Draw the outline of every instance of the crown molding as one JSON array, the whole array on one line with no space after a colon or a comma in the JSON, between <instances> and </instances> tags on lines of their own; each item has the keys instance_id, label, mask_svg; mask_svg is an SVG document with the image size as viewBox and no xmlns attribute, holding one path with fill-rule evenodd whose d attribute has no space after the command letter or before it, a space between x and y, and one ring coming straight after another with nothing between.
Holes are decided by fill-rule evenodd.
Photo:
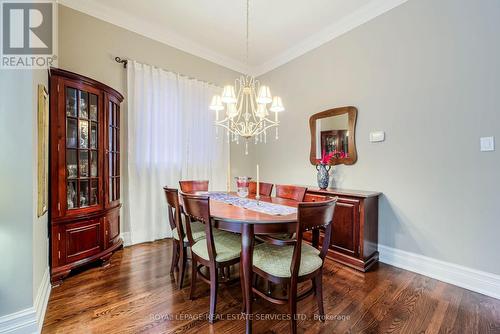
<instances>
[{"instance_id":1,"label":"crown molding","mask_svg":"<svg viewBox=\"0 0 500 334\"><path fill-rule=\"evenodd\" d=\"M344 34L398 6L409 0L374 0L347 16L305 39L266 62L252 69L253 76L260 76L312 50L317 48L326 43Z\"/></svg>"},{"instance_id":2,"label":"crown molding","mask_svg":"<svg viewBox=\"0 0 500 334\"><path fill-rule=\"evenodd\" d=\"M249 73L255 76L260 76L334 39L388 11L404 3L409 0L373 0L349 15L305 39L271 59L259 65L248 67L245 63L233 58L226 56L183 37L173 31L153 25L146 20L138 18L115 8L111 8L96 0L57 0L57 3L131 31L196 56L241 73Z\"/></svg>"},{"instance_id":3,"label":"crown molding","mask_svg":"<svg viewBox=\"0 0 500 334\"><path fill-rule=\"evenodd\" d=\"M181 36L173 31L155 26L147 21L128 14L118 9L111 8L95 0L57 0L58 4L62 5L112 24L167 45L222 66L241 73L247 72L247 65L239 61L202 46Z\"/></svg>"}]
</instances>

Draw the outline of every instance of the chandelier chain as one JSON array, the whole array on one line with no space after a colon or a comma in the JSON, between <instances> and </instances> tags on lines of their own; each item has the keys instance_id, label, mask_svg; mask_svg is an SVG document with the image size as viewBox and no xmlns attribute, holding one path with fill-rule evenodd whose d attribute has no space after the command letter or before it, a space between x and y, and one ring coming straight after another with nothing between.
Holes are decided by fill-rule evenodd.
<instances>
[{"instance_id":1,"label":"chandelier chain","mask_svg":"<svg viewBox=\"0 0 500 334\"><path fill-rule=\"evenodd\" d=\"M246 59L247 69L249 65L249 0L247 0L246 3ZM248 69L247 70L248 72Z\"/></svg>"}]
</instances>

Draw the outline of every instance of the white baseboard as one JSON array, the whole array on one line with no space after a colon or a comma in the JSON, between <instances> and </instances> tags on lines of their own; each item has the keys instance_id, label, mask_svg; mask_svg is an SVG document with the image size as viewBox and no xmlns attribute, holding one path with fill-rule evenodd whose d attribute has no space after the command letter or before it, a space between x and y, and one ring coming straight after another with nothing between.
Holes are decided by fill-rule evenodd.
<instances>
[{"instance_id":1,"label":"white baseboard","mask_svg":"<svg viewBox=\"0 0 500 334\"><path fill-rule=\"evenodd\" d=\"M19 334L29 334L38 333L38 325L36 321L36 313L33 306L32 307L13 313L0 317L0 333Z\"/></svg>"},{"instance_id":2,"label":"white baseboard","mask_svg":"<svg viewBox=\"0 0 500 334\"><path fill-rule=\"evenodd\" d=\"M0 333L19 334L27 334L40 333L43 326L43 321L50 294L51 287L50 282L50 269L47 267L43 278L38 290L33 306L23 310L0 317Z\"/></svg>"},{"instance_id":3,"label":"white baseboard","mask_svg":"<svg viewBox=\"0 0 500 334\"><path fill-rule=\"evenodd\" d=\"M389 247L383 245L379 245L379 258L381 262L433 278L448 283L492 297L500 299L500 275L490 273L443 261L417 254Z\"/></svg>"},{"instance_id":4,"label":"white baseboard","mask_svg":"<svg viewBox=\"0 0 500 334\"><path fill-rule=\"evenodd\" d=\"M124 247L131 246L132 244L131 239L130 232L123 232L121 233L121 237L123 240L123 245Z\"/></svg>"},{"instance_id":5,"label":"white baseboard","mask_svg":"<svg viewBox=\"0 0 500 334\"><path fill-rule=\"evenodd\" d=\"M131 237L131 233L129 232L122 232L121 235L122 240L123 238L123 243L124 247L132 246L133 245L147 242L151 242L154 241L149 239L141 240L136 240L133 242ZM156 240L160 240L166 238L171 238L172 236L172 234L170 230L169 230L165 236L159 237L161 238Z\"/></svg>"},{"instance_id":6,"label":"white baseboard","mask_svg":"<svg viewBox=\"0 0 500 334\"><path fill-rule=\"evenodd\" d=\"M44 318L51 291L50 276L50 269L51 268L47 267L45 272L41 283L38 290L34 305L36 313L36 317L38 326L38 333L40 333L43 326Z\"/></svg>"}]
</instances>

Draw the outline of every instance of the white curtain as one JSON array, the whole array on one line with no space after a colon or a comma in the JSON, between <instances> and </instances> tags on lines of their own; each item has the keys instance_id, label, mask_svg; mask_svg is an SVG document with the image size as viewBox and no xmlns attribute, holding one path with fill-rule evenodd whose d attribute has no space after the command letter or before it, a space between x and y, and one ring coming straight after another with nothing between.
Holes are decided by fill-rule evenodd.
<instances>
[{"instance_id":1,"label":"white curtain","mask_svg":"<svg viewBox=\"0 0 500 334\"><path fill-rule=\"evenodd\" d=\"M130 229L130 240L132 244L160 239L171 235L163 186L178 188L178 181L182 179L207 179L211 190L224 190L227 182L229 151L227 142L222 134L217 137L214 125L215 114L207 108L212 96L221 90L216 86L134 61L129 61L127 70L128 102L128 210L125 210Z\"/></svg>"}]
</instances>

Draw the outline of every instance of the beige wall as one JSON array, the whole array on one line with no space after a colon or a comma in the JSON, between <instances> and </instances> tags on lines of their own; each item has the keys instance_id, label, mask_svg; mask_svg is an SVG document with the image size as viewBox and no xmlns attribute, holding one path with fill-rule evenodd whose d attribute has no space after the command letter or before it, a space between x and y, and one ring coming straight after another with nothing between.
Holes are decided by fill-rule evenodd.
<instances>
[{"instance_id":1,"label":"beige wall","mask_svg":"<svg viewBox=\"0 0 500 334\"><path fill-rule=\"evenodd\" d=\"M126 97L122 107L121 122L122 126L121 139L122 148L125 149L122 155L122 171L125 175L122 179L122 201L124 205L123 209L127 211L127 199L124 195L126 189L126 149L127 145L126 126L127 113L126 88L126 70L119 64L114 61L114 57L118 56L131 59L214 83L221 86L227 83L233 83L238 73L213 63L119 27L66 7L59 5L59 66L64 69L85 75L107 84L120 92ZM128 232L128 222L122 222L122 232ZM235 155L241 153L237 151Z\"/></svg>"},{"instance_id":2,"label":"beige wall","mask_svg":"<svg viewBox=\"0 0 500 334\"><path fill-rule=\"evenodd\" d=\"M64 69L83 74L107 84L126 95L126 70L113 60L117 56L128 58L207 81L220 85L234 82L237 73L231 70L130 31L61 5L59 5L59 66Z\"/></svg>"},{"instance_id":3,"label":"beige wall","mask_svg":"<svg viewBox=\"0 0 500 334\"><path fill-rule=\"evenodd\" d=\"M0 70L0 90L2 94L0 100L0 130L1 154L4 158L0 164L0 310L0 316L13 313L33 307L38 293L43 291L42 280L48 268L48 251L47 214L37 218L37 85L44 84L47 88L47 70Z\"/></svg>"},{"instance_id":4,"label":"beige wall","mask_svg":"<svg viewBox=\"0 0 500 334\"><path fill-rule=\"evenodd\" d=\"M32 98L33 112L33 154L34 162L32 167L33 173L33 190L32 194L33 204L33 288L33 300L35 300L38 293L42 286L44 276L49 267L48 234L48 211L43 216L38 217L37 209L38 201L38 152L38 105L38 85L43 84L48 92L48 75L46 70L37 70L33 72Z\"/></svg>"},{"instance_id":5,"label":"beige wall","mask_svg":"<svg viewBox=\"0 0 500 334\"><path fill-rule=\"evenodd\" d=\"M500 234L500 194L499 151L479 153L479 137L494 135L500 139L500 42L500 2L495 0L411 0L393 10L259 78L264 84L269 84L273 93L282 96L287 111L281 114L280 139L258 147L253 159L261 165L262 178L276 183L315 184L316 171L309 161L310 144L308 119L314 113L335 107L353 105L359 109L357 132L358 161L355 165L337 167L334 172L334 184L339 187L381 191L379 240L381 244L486 271L500 274L500 247L497 239ZM386 142L368 143L369 131L386 130ZM244 166L245 161L233 160L234 169Z\"/></svg>"},{"instance_id":6,"label":"beige wall","mask_svg":"<svg viewBox=\"0 0 500 334\"><path fill-rule=\"evenodd\" d=\"M24 70L0 70L0 137L2 161L0 165L0 293L0 316L16 312L33 306L33 204L33 168L34 164L33 151L33 138L36 134L33 117L33 107L31 98L32 88L32 71Z\"/></svg>"}]
</instances>

